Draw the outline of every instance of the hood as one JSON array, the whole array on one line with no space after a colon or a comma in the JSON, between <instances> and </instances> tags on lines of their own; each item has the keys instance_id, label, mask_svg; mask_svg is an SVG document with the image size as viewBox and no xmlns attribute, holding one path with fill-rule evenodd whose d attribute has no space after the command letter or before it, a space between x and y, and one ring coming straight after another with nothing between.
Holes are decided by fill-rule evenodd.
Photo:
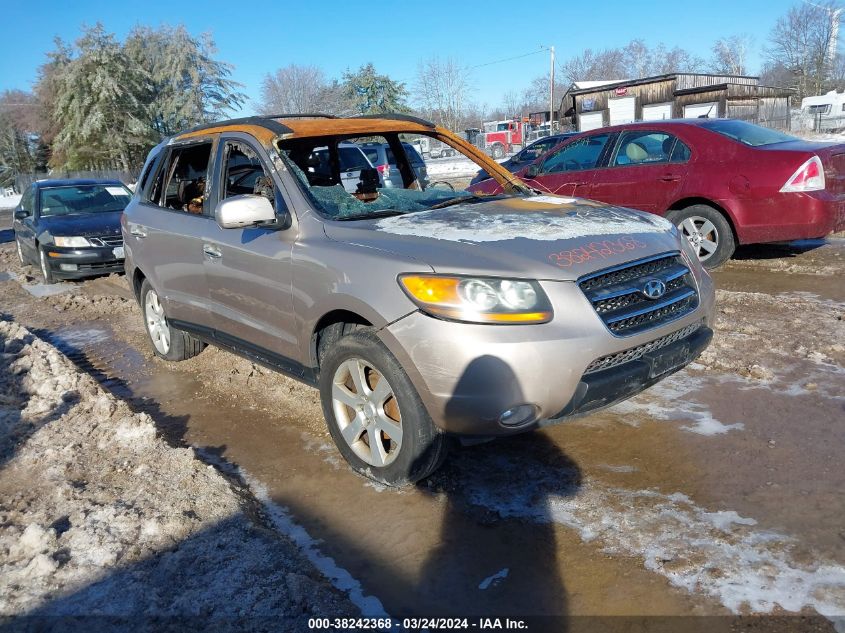
<instances>
[{"instance_id":1,"label":"hood","mask_svg":"<svg viewBox=\"0 0 845 633\"><path fill-rule=\"evenodd\" d=\"M54 236L94 236L114 234L120 234L120 222L122 211L108 212L71 215L51 216L40 216L39 221L40 228L47 231Z\"/></svg>"},{"instance_id":2,"label":"hood","mask_svg":"<svg viewBox=\"0 0 845 633\"><path fill-rule=\"evenodd\" d=\"M658 216L586 200L551 196L536 196L525 198L511 198L466 204L381 219L326 223L325 228L329 238L411 257L431 266L436 272L558 280L574 280L589 273L660 253L680 250L680 238L671 223Z\"/></svg>"}]
</instances>

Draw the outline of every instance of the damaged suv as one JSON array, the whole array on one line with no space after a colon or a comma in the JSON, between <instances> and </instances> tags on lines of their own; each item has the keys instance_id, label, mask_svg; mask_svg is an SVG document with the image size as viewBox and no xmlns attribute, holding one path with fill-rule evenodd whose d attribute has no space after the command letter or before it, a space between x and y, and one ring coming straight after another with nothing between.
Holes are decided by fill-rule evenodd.
<instances>
[{"instance_id":1,"label":"damaged suv","mask_svg":"<svg viewBox=\"0 0 845 633\"><path fill-rule=\"evenodd\" d=\"M440 465L452 437L485 438L527 431L544 423L580 415L628 398L691 362L711 341L714 307L713 283L675 227L658 216L579 199L538 194L475 148L438 126L400 114L346 118L306 116L246 118L200 127L170 138L152 150L122 221L127 268L156 355L175 362L198 354L207 343L227 349L319 388L328 428L342 454L355 470L381 482L399 485L425 478ZM503 187L498 195L480 195L421 183L402 144L421 136L441 141L475 162ZM339 156L339 148L371 141L390 145L403 186L385 188L376 169L361 168L352 188ZM315 152L327 153L324 171L314 171Z\"/></svg>"}]
</instances>

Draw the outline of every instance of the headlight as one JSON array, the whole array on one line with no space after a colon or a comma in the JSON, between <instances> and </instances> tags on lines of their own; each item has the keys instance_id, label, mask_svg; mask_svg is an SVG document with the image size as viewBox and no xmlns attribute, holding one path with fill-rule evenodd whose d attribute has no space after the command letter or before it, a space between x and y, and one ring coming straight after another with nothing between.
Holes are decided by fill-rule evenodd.
<instances>
[{"instance_id":1,"label":"headlight","mask_svg":"<svg viewBox=\"0 0 845 633\"><path fill-rule=\"evenodd\" d=\"M54 237L54 245L61 247L88 247L92 244L84 237Z\"/></svg>"},{"instance_id":2,"label":"headlight","mask_svg":"<svg viewBox=\"0 0 845 633\"><path fill-rule=\"evenodd\" d=\"M494 278L429 275L401 275L399 279L400 285L409 297L424 312L434 316L459 321L482 323L525 324L544 323L550 321L553 315L551 305L545 293L536 281L517 280Z\"/></svg>"}]
</instances>

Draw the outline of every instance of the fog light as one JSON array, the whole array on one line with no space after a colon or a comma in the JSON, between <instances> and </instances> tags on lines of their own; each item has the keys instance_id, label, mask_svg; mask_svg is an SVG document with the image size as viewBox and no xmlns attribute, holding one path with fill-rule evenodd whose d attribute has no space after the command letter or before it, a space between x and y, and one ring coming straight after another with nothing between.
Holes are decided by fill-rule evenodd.
<instances>
[{"instance_id":1,"label":"fog light","mask_svg":"<svg viewBox=\"0 0 845 633\"><path fill-rule=\"evenodd\" d=\"M77 264L73 264L61 263L59 267L60 267L60 270L65 271L76 271L78 270L78 266Z\"/></svg>"},{"instance_id":2,"label":"fog light","mask_svg":"<svg viewBox=\"0 0 845 633\"><path fill-rule=\"evenodd\" d=\"M503 426L512 427L519 427L534 421L537 417L538 407L532 404L522 404L511 408L501 414L499 421Z\"/></svg>"}]
</instances>

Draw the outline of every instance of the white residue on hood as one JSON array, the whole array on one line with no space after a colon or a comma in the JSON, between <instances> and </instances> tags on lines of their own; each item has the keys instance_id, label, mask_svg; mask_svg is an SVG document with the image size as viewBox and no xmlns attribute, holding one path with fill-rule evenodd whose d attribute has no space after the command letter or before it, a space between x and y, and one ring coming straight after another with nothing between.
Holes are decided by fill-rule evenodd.
<instances>
[{"instance_id":1,"label":"white residue on hood","mask_svg":"<svg viewBox=\"0 0 845 633\"><path fill-rule=\"evenodd\" d=\"M374 225L376 229L393 234L432 238L451 241L484 242L508 240L521 237L526 239L548 241L607 235L627 235L665 232L670 224L657 216L640 216L630 212L608 208L576 207L564 214L558 211L550 212L539 209L532 211L517 211L500 213L475 210L450 208L419 212L381 219Z\"/></svg>"}]
</instances>

